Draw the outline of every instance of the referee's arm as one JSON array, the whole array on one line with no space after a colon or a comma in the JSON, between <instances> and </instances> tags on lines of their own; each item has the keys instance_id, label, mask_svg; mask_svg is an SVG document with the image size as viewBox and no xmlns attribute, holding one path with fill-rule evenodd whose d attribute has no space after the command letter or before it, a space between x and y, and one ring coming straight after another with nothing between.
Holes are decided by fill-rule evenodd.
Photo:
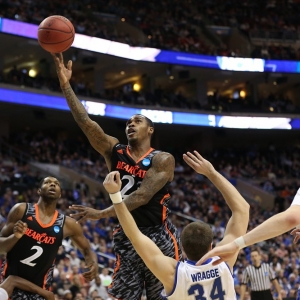
<instances>
[{"instance_id":1,"label":"referee's arm","mask_svg":"<svg viewBox=\"0 0 300 300\"><path fill-rule=\"evenodd\" d=\"M244 300L246 290L248 281L249 281L249 277L248 273L247 268L246 268L243 273L243 277L240 285L240 300Z\"/></svg>"},{"instance_id":2,"label":"referee's arm","mask_svg":"<svg viewBox=\"0 0 300 300\"><path fill-rule=\"evenodd\" d=\"M270 280L274 286L276 290L278 295L277 299L280 300L282 299L281 294L281 287L276 277L276 275L274 271L270 265L269 264L269 268Z\"/></svg>"}]
</instances>

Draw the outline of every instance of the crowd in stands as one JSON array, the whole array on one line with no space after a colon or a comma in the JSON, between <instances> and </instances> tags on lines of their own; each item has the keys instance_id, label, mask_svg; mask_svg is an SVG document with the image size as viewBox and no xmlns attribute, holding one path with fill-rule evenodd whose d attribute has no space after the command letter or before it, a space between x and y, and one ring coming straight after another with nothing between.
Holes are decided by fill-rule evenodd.
<instances>
[{"instance_id":1,"label":"crowd in stands","mask_svg":"<svg viewBox=\"0 0 300 300\"><path fill-rule=\"evenodd\" d=\"M281 148L271 145L265 149L258 149L254 147L238 150L228 149L216 150L212 153L205 153L205 157L211 161L219 171L234 184L236 179L240 178L263 184L262 188L269 192L276 193L273 209L264 210L258 201L251 201L249 230L260 224L265 220L289 206L299 186L300 150L298 146ZM80 254L69 241L65 240L57 257L57 264L54 275L53 291L59 295L60 299L90 299L97 300L95 288L104 300L108 299L105 287L109 284L111 272L114 266L112 231L117 222L115 218L96 221L87 221L83 226L85 235L89 240L93 248L98 254L98 261L101 267L102 277L90 285L83 281L81 274L83 266ZM210 223L214 231L214 244L218 243L222 238L225 226L230 216L230 211L224 203L223 197L204 176L197 174L193 171L179 159L180 155L174 154L177 161L174 180L170 187L172 198L170 208L172 212L170 217L180 231L189 221L180 214ZM101 182L107 173L104 160L85 142L79 138L64 140L40 132L36 134L21 133L10 138L9 142L29 154L34 161L56 164L60 164L73 169L87 176L95 178ZM0 222L2 227L10 209L17 202L34 202L38 201L37 188L42 176L39 171L33 172L28 163L22 163L16 158L3 153L0 157L0 205L1 209ZM279 237L258 244L263 254L263 260L271 264L277 274L279 282L285 292L286 297L292 297L300 285L300 249L299 245L292 244L292 238L288 233ZM71 189L64 189L58 204L58 211L70 215L69 204L78 203L100 209L110 206L110 202L100 190L91 194L88 185L83 178L80 182L73 182ZM250 262L250 248L245 248L239 255L234 272L236 290L238 294L241 282L241 273ZM266 189L267 181L273 186L273 190Z\"/></svg>"},{"instance_id":2,"label":"crowd in stands","mask_svg":"<svg viewBox=\"0 0 300 300\"><path fill-rule=\"evenodd\" d=\"M94 93L88 84L76 79L74 75L71 80L71 84L76 94L82 96L94 97L96 99L105 99L114 102L127 105L144 106L151 106L159 108L170 108L190 110L212 111L223 112L247 112L280 113L300 113L300 107L298 106L285 96L277 94L271 94L265 98L259 98L256 104L253 102L250 95L245 98L237 97L236 98L221 96L217 91L212 95L207 96L207 100L206 104L202 104L193 97L188 97L180 92L173 92L162 89L159 85L153 92L145 90L135 91L132 84L126 84L119 88L110 89L106 89L103 94ZM21 86L29 87L47 91L62 92L57 78L43 77L40 73L35 77L30 77L25 69L20 71L17 67L13 67L8 73L4 74L0 72L0 82Z\"/></svg>"},{"instance_id":3,"label":"crowd in stands","mask_svg":"<svg viewBox=\"0 0 300 300\"><path fill-rule=\"evenodd\" d=\"M213 55L240 56L239 50L228 49L225 43L214 44L207 41L198 33L204 25L226 26L237 28L248 37L252 36L264 38L267 45L254 48L251 56L276 59L289 59L294 60L299 59L299 50L294 50L293 45L282 47L280 41L291 40L298 40L300 28L298 19L299 5L298 1L212 1L208 0L202 1L194 1L183 2L178 0L158 2L157 3L132 0L126 2L113 0L109 1L52 1L35 2L31 1L22 2L17 0L8 0L0 2L0 16L21 21L38 24L45 18L51 15L63 15L71 20L75 27L75 31L79 33L129 44L133 46L149 46L155 48ZM116 23L121 20L125 21L139 29L144 34L145 39L139 39L133 34L124 33ZM272 42L276 39L276 45Z\"/></svg>"}]
</instances>

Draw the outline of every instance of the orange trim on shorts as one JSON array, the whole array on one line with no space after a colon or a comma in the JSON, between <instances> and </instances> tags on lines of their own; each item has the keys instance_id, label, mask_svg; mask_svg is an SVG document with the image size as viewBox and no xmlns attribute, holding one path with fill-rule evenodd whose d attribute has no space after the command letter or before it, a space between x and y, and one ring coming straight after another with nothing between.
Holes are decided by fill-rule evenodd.
<instances>
[{"instance_id":1,"label":"orange trim on shorts","mask_svg":"<svg viewBox=\"0 0 300 300\"><path fill-rule=\"evenodd\" d=\"M43 224L40 219L39 216L39 209L37 204L34 204L35 209L36 213L36 219L39 224L42 228L46 228L52 226L56 220L58 215L58 211L56 209L55 212L51 221L47 224Z\"/></svg>"},{"instance_id":2,"label":"orange trim on shorts","mask_svg":"<svg viewBox=\"0 0 300 300\"><path fill-rule=\"evenodd\" d=\"M112 281L110 285L107 287L110 288L112 287L114 283L113 280L116 275L117 271L120 269L120 256L121 255L117 254L116 264L114 270L114 272L112 277Z\"/></svg>"},{"instance_id":3,"label":"orange trim on shorts","mask_svg":"<svg viewBox=\"0 0 300 300\"><path fill-rule=\"evenodd\" d=\"M122 229L121 228L120 226L119 228L118 228L113 231L113 235Z\"/></svg>"},{"instance_id":4,"label":"orange trim on shorts","mask_svg":"<svg viewBox=\"0 0 300 300\"><path fill-rule=\"evenodd\" d=\"M164 206L162 206L162 223L163 222L166 220L167 216L167 208ZM161 199L160 204L163 205L164 202L166 198L170 197L170 194L169 193L167 194Z\"/></svg>"},{"instance_id":5,"label":"orange trim on shorts","mask_svg":"<svg viewBox=\"0 0 300 300\"><path fill-rule=\"evenodd\" d=\"M175 258L178 262L179 260L179 249L176 238L174 236L169 229L167 225L167 223L165 223L165 221L167 217L166 215L167 209L164 205L163 207L162 218L162 222L166 224L165 225L167 231L170 235L173 241L175 249ZM166 198L170 197L170 194L168 193L161 199L160 203L162 206Z\"/></svg>"},{"instance_id":6,"label":"orange trim on shorts","mask_svg":"<svg viewBox=\"0 0 300 300\"><path fill-rule=\"evenodd\" d=\"M136 164L139 162L145 157L153 150L154 150L154 148L150 148L145 154L136 161ZM126 150L127 154L134 160L130 153L129 148L127 145Z\"/></svg>"},{"instance_id":7,"label":"orange trim on shorts","mask_svg":"<svg viewBox=\"0 0 300 300\"><path fill-rule=\"evenodd\" d=\"M5 277L5 274L8 266L8 262L6 260L5 266L4 264L3 270L1 275L4 277Z\"/></svg>"},{"instance_id":8,"label":"orange trim on shorts","mask_svg":"<svg viewBox=\"0 0 300 300\"><path fill-rule=\"evenodd\" d=\"M176 239L169 229L167 225L167 223L165 223L165 227L167 231L170 235L173 241L175 249L175 258L178 262L179 260L179 250L178 245Z\"/></svg>"}]
</instances>

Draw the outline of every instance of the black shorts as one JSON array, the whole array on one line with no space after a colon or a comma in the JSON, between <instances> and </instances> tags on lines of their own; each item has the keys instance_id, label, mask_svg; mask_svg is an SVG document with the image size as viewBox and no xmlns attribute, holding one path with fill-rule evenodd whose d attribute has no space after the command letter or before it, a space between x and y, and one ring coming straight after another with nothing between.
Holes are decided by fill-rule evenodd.
<instances>
[{"instance_id":1,"label":"black shorts","mask_svg":"<svg viewBox=\"0 0 300 300\"><path fill-rule=\"evenodd\" d=\"M12 300L44 300L46 299L37 294L35 294L23 291L24 290L20 290L16 288L15 288L12 295L9 299Z\"/></svg>"},{"instance_id":2,"label":"black shorts","mask_svg":"<svg viewBox=\"0 0 300 300\"><path fill-rule=\"evenodd\" d=\"M118 299L127 300L140 300L144 287L146 291L147 300L162 300L161 291L163 290L163 286L161 283L146 266L134 249L121 227L117 226L114 232L113 238L114 240L114 250L117 258L112 282L108 289L108 293ZM141 232L153 240L165 255L178 260L182 260L182 255L180 247L180 242L179 235L174 225L167 220L164 225L139 228Z\"/></svg>"},{"instance_id":3,"label":"black shorts","mask_svg":"<svg viewBox=\"0 0 300 300\"><path fill-rule=\"evenodd\" d=\"M251 294L251 300L273 300L273 296L272 295L271 290L266 290L262 291L252 291Z\"/></svg>"}]
</instances>

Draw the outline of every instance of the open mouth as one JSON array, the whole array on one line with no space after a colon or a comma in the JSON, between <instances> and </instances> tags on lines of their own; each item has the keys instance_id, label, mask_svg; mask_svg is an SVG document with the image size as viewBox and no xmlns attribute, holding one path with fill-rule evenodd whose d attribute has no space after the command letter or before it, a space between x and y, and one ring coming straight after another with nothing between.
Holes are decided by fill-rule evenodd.
<instances>
[{"instance_id":1,"label":"open mouth","mask_svg":"<svg viewBox=\"0 0 300 300\"><path fill-rule=\"evenodd\" d=\"M127 133L129 137L130 136L132 135L136 132L135 131L134 129L129 129Z\"/></svg>"}]
</instances>

